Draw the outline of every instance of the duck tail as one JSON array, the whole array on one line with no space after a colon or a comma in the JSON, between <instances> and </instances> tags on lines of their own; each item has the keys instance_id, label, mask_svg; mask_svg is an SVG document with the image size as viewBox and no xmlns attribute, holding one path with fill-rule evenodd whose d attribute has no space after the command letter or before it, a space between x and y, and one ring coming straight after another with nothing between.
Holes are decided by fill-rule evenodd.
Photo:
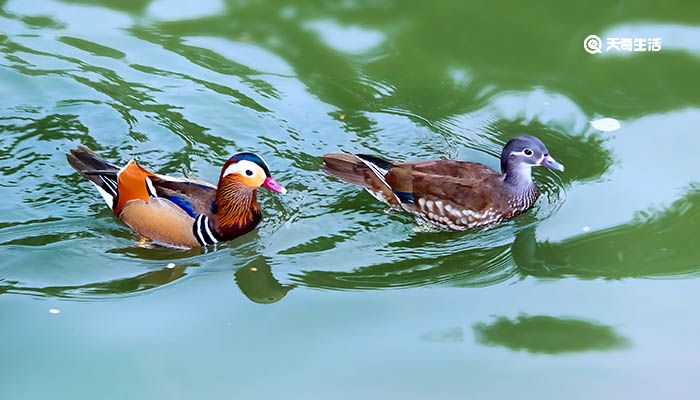
<instances>
[{"instance_id":1,"label":"duck tail","mask_svg":"<svg viewBox=\"0 0 700 400\"><path fill-rule=\"evenodd\" d=\"M373 156L360 154L338 153L332 153L324 155L324 171L332 176L349 183L355 184L364 187L373 195L380 200L397 209L401 209L401 201L386 179L388 173L395 165L389 161Z\"/></svg>"},{"instance_id":2,"label":"duck tail","mask_svg":"<svg viewBox=\"0 0 700 400\"><path fill-rule=\"evenodd\" d=\"M95 185L98 191L102 196L110 208L114 208L115 201L118 192L117 187L117 176L119 171L118 167L103 160L92 150L84 146L80 146L69 151L66 155L68 163L85 178Z\"/></svg>"},{"instance_id":3,"label":"duck tail","mask_svg":"<svg viewBox=\"0 0 700 400\"><path fill-rule=\"evenodd\" d=\"M324 165L323 170L328 174L346 182L370 188L373 186L373 178L376 176L383 180L384 175L392 166L390 162L373 156L347 153L330 153L323 156Z\"/></svg>"}]
</instances>

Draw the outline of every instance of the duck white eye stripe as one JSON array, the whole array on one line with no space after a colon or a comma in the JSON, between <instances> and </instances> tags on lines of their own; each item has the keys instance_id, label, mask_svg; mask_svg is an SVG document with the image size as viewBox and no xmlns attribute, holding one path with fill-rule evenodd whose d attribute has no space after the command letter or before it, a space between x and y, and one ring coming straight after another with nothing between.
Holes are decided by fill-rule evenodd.
<instances>
[{"instance_id":1,"label":"duck white eye stripe","mask_svg":"<svg viewBox=\"0 0 700 400\"><path fill-rule=\"evenodd\" d=\"M236 173L244 174L246 170L258 171L262 169L256 164L250 161L246 160L242 160L238 162L227 167L223 174L225 176Z\"/></svg>"}]
</instances>

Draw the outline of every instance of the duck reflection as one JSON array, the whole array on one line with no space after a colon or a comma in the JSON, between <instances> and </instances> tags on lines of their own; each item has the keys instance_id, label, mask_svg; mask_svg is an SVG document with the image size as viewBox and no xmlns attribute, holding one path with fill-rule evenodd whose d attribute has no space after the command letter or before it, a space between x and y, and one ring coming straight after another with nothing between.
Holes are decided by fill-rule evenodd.
<instances>
[{"instance_id":1,"label":"duck reflection","mask_svg":"<svg viewBox=\"0 0 700 400\"><path fill-rule=\"evenodd\" d=\"M694 185L680 198L664 209L639 213L637 217L627 223L579 235L556 242L536 242L536 227L503 226L491 231L479 232L478 240L469 235L446 233L417 234L405 240L388 244L388 248L401 256L398 260L360 267L350 271L304 271L292 275L292 280L306 286L329 289L374 289L419 286L437 284L465 287L487 286L530 276L541 278L560 278L570 276L586 279L608 279L700 276L700 249L695 238L700 221L700 185ZM511 244L499 242L514 229L515 239Z\"/></svg>"},{"instance_id":2,"label":"duck reflection","mask_svg":"<svg viewBox=\"0 0 700 400\"><path fill-rule=\"evenodd\" d=\"M350 271L304 271L291 275L292 281L308 286L317 288L347 290L360 290L426 286L436 284L446 284L456 286L467 286L471 287L488 286L503 282L513 277L517 273L510 265L508 254L509 244L487 248L469 249L455 253L429 257L417 257L363 267ZM434 236L449 235L444 233L433 234ZM411 243L421 239L416 239L407 241Z\"/></svg>"},{"instance_id":3,"label":"duck reflection","mask_svg":"<svg viewBox=\"0 0 700 400\"><path fill-rule=\"evenodd\" d=\"M274 276L270 266L265 258L261 257L252 262L248 265L237 270L234 274L235 281L242 293L252 301L261 304L270 304L279 301L285 297L289 291L296 287L296 285L289 285L280 283Z\"/></svg>"},{"instance_id":4,"label":"duck reflection","mask_svg":"<svg viewBox=\"0 0 700 400\"><path fill-rule=\"evenodd\" d=\"M611 327L595 322L580 319L545 316L529 316L523 314L514 319L499 317L492 323L478 323L473 326L473 330L478 343L488 346L502 346L515 351L524 350L531 353L550 354L558 354L599 350L602 351L623 348L629 345L629 340L619 334Z\"/></svg>"},{"instance_id":5,"label":"duck reflection","mask_svg":"<svg viewBox=\"0 0 700 400\"><path fill-rule=\"evenodd\" d=\"M29 286L19 281L5 280L0 279L0 293L21 294L50 297L83 299L97 297L130 295L140 293L172 283L183 278L187 275L187 269L199 266L194 263L185 263L177 265L171 263L160 269L146 272L136 276L79 285L54 286L38 287ZM236 270L234 277L237 286L246 297L255 303L264 304L274 303L284 298L297 285L280 283L272 274L272 270L265 258L260 257L255 259L247 265ZM162 255L158 254L154 257L158 259Z\"/></svg>"},{"instance_id":6,"label":"duck reflection","mask_svg":"<svg viewBox=\"0 0 700 400\"><path fill-rule=\"evenodd\" d=\"M512 248L513 259L523 275L548 278L571 276L590 278L620 279L630 277L683 277L700 275L700 248L697 244L696 236L700 222L700 185L693 185L688 189L687 194L664 209L640 213L630 222L597 231L583 234L558 242L536 242L535 229L529 229L517 235Z\"/></svg>"},{"instance_id":7,"label":"duck reflection","mask_svg":"<svg viewBox=\"0 0 700 400\"><path fill-rule=\"evenodd\" d=\"M386 245L395 252L404 251L399 259L345 271L312 270L291 274L291 280L296 284L284 284L274 277L269 259L257 256L235 272L235 281L242 292L253 302L268 304L281 300L298 284L310 287L345 290L363 290L435 285L467 287L487 286L529 276L540 278L559 278L571 276L587 279L601 278L606 279L700 276L700 249L695 239L700 221L700 185L692 185L684 196L664 209L640 213L630 222L598 231L582 234L557 242L538 242L534 227L505 226L479 235L477 239L457 233L418 233L405 240ZM166 267L131 277L82 285L34 287L10 280L0 281L0 293L17 293L61 297L73 297L137 293L173 282L186 276L186 269L197 265L185 262L172 268ZM515 241L502 243L503 235L515 229ZM150 258L159 259L168 253L152 252ZM124 253L139 257L131 250Z\"/></svg>"},{"instance_id":8,"label":"duck reflection","mask_svg":"<svg viewBox=\"0 0 700 400\"><path fill-rule=\"evenodd\" d=\"M134 294L165 285L180 279L187 275L186 270L190 267L196 266L196 264L183 264L174 266L170 264L164 268L147 272L136 276L80 285L53 286L37 287L26 286L17 281L0 281L0 293L26 294L50 297L69 298L83 298L95 296L118 295Z\"/></svg>"}]
</instances>

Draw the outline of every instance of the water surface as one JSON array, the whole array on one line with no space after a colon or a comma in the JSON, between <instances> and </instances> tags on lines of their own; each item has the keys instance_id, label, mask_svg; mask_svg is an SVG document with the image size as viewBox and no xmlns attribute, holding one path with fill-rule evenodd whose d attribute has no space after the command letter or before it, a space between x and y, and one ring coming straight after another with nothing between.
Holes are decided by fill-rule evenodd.
<instances>
[{"instance_id":1,"label":"water surface","mask_svg":"<svg viewBox=\"0 0 700 400\"><path fill-rule=\"evenodd\" d=\"M700 118L700 5L685 1L643 6L633 1L576 4L499 2L364 0L298 2L214 0L183 2L164 0L0 0L0 309L5 357L0 370L0 395L3 399L88 398L513 398L698 398L699 320L694 317L700 291L700 248L696 240L700 222L700 171L697 167ZM470 233L425 232L404 215L392 213L366 193L321 174L319 155L336 150L370 153L397 159L460 158L497 167L502 144L521 132L537 135L566 167L566 173L535 172L544 194L531 212L497 228ZM64 153L81 143L122 164L132 158L157 172L216 180L222 163L233 153L252 150L264 156L275 176L291 191L284 197L260 193L265 219L255 232L214 249L186 251L139 245L129 229L115 220L95 191L66 164ZM663 37L661 52L589 55L581 46L586 35ZM615 132L596 132L588 122L601 117L617 118L623 127Z\"/></svg>"}]
</instances>

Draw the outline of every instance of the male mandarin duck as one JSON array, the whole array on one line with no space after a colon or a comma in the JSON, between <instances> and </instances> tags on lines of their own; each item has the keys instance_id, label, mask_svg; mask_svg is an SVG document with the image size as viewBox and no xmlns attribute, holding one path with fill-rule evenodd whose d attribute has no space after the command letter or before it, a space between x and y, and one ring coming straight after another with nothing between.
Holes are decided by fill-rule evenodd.
<instances>
[{"instance_id":1,"label":"male mandarin duck","mask_svg":"<svg viewBox=\"0 0 700 400\"><path fill-rule=\"evenodd\" d=\"M239 153L230 158L222 168L217 186L201 181L166 176L149 172L131 159L123 169L104 161L95 153L83 145L67 153L68 163L94 185L117 217L143 237L167 246L186 248L199 247L233 239L253 230L261 220L262 214L256 198L256 189L262 187L281 194L286 193L286 189L272 178L268 167L262 158L252 153Z\"/></svg>"},{"instance_id":2,"label":"male mandarin duck","mask_svg":"<svg viewBox=\"0 0 700 400\"><path fill-rule=\"evenodd\" d=\"M465 230L494 224L517 216L531 208L539 196L539 191L531 176L531 168L537 165L564 172L564 166L551 157L546 147L538 138L523 135L513 138L504 147L501 156L501 173L480 163L446 160L415 162L404 162L388 161L369 155L342 153L331 153L324 156L324 170L331 175L344 181L365 187L375 197L399 211L405 211L440 228L454 230Z\"/></svg>"}]
</instances>

